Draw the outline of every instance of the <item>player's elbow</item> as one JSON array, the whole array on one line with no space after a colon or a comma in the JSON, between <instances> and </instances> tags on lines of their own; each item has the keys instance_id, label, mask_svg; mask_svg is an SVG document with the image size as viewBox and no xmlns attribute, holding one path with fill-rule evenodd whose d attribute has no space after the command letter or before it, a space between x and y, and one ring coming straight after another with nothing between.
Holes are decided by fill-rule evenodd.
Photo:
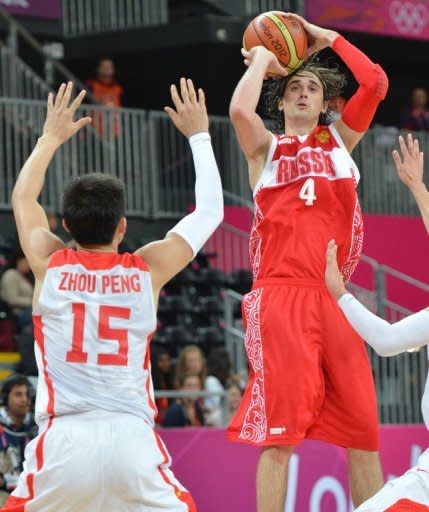
<instances>
[{"instance_id":1,"label":"player's elbow","mask_svg":"<svg viewBox=\"0 0 429 512\"><path fill-rule=\"evenodd\" d=\"M250 111L244 106L234 101L232 101L230 105L229 111L229 115L233 125L241 125L239 124L250 122L254 114L255 113Z\"/></svg>"},{"instance_id":2,"label":"player's elbow","mask_svg":"<svg viewBox=\"0 0 429 512\"><path fill-rule=\"evenodd\" d=\"M365 88L371 92L374 96L380 100L384 100L387 94L388 89L389 85L389 81L387 75L381 66L376 63L368 74L365 84Z\"/></svg>"}]
</instances>

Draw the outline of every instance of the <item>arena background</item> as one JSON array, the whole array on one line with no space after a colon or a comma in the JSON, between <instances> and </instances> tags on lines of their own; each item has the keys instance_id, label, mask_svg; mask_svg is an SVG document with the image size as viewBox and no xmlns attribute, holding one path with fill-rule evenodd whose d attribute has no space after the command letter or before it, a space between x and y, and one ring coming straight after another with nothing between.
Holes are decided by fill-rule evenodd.
<instances>
[{"instance_id":1,"label":"arena background","mask_svg":"<svg viewBox=\"0 0 429 512\"><path fill-rule=\"evenodd\" d=\"M15 234L9 199L14 179L41 127L46 92L70 77L78 79L78 89L93 75L98 59L109 56L115 62L117 79L124 88L124 109L114 111L88 103L84 109L101 120L101 130L64 148L62 156L56 159L42 199L46 207L60 214L60 189L75 167L100 166L125 178L131 198L128 206L130 247L161 236L193 204L193 175L189 151L181 138L172 135L161 109L169 102L169 85L185 75L205 89L212 122L212 134L224 183L226 203L225 222L204 249L210 256L203 283L189 269L160 303L161 326L154 343L168 348L174 358L187 343L198 343L206 353L215 346L227 347L235 373L245 374L243 337L239 315L240 294L245 292L248 281L247 233L251 219L250 193L247 184L245 165L227 119L229 99L244 69L240 53L242 32L251 17L268 9L291 10L305 15L311 22L340 31L386 70L390 81L389 95L379 108L373 126L353 154L362 171L361 196L366 226L364 256L350 287L370 308L392 321L428 304L429 282L427 270L428 239L409 194L399 185L389 156L400 129L400 110L409 104L412 88L429 88L429 2L423 0L325 0L230 0L0 0L0 159L3 177L0 184L0 245L5 257ZM176 473L194 495L200 511L205 512L254 511L256 449L228 444L222 428L160 430L172 454ZM379 400L383 465L387 479L404 472L427 446L429 438L421 420L420 403L427 372L426 350L382 360L370 351ZM286 512L351 512L344 450L340 449L309 441L298 448L291 465ZM7 377L24 357L16 352L0 354L0 377ZM190 289L205 290L206 303L196 303L188 296ZM429 152L429 134L421 131L418 135L424 151ZM188 298L190 303L178 311L174 297ZM356 85L351 77L346 95L350 95ZM323 57L335 61L333 53L325 50Z\"/></svg>"}]
</instances>

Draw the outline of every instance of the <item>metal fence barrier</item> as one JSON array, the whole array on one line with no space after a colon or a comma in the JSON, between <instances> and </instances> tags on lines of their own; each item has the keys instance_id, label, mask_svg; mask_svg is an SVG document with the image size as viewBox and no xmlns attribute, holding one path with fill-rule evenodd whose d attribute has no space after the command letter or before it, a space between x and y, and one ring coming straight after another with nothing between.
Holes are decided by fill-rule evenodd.
<instances>
[{"instance_id":1,"label":"metal fence barrier","mask_svg":"<svg viewBox=\"0 0 429 512\"><path fill-rule=\"evenodd\" d=\"M194 171L191 153L186 139L175 129L165 113L128 109L111 109L94 106L84 106L79 113L92 116L94 120L92 127L85 130L62 148L55 159L53 172L43 197L49 207L58 211L61 191L69 176L73 176L80 172L103 170L124 178L128 189L128 213L156 218L177 218L187 212L194 202ZM391 152L397 145L398 129L376 127L369 130L355 151L354 156L361 170L360 196L364 213L407 215L418 215L418 210L407 188L399 181L392 161ZM0 98L1 149L3 169L7 177L0 189L0 206L9 206L11 188L19 170L41 130L45 113L45 102L29 101L20 99ZM248 182L246 161L237 143L234 131L228 117L211 117L212 139L221 174L227 204L251 206L252 197ZM414 135L420 139L422 151L429 152L429 134L421 132ZM9 84L6 69L2 67L0 82ZM429 183L429 158L425 158L425 179ZM20 76L26 73L26 68L21 68Z\"/></svg>"},{"instance_id":2,"label":"metal fence barrier","mask_svg":"<svg viewBox=\"0 0 429 512\"><path fill-rule=\"evenodd\" d=\"M62 4L64 32L66 36L75 36L75 35L119 30L142 26L155 25L164 24L168 22L168 0L63 0Z\"/></svg>"},{"instance_id":3,"label":"metal fence barrier","mask_svg":"<svg viewBox=\"0 0 429 512\"><path fill-rule=\"evenodd\" d=\"M149 215L151 204L148 138L147 112L122 109L121 111L94 106L84 106L80 111L80 115L93 117L92 129L83 131L69 141L57 152L49 169L41 196L42 203L52 211L61 211L61 197L64 186L70 179L84 173L102 171L120 177L125 182L127 201L127 210L129 214ZM0 164L3 170L3 176L0 182L0 206L9 208L11 193L17 174L42 131L46 111L45 102L0 98Z\"/></svg>"}]
</instances>

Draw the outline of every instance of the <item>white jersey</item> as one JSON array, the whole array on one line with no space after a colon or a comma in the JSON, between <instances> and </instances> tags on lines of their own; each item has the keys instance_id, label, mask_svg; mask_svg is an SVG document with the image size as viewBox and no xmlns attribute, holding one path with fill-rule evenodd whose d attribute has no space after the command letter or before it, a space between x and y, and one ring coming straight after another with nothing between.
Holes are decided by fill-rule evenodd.
<instances>
[{"instance_id":1,"label":"white jersey","mask_svg":"<svg viewBox=\"0 0 429 512\"><path fill-rule=\"evenodd\" d=\"M100 410L136 415L153 425L156 412L150 369L149 343L156 326L156 314L150 273L143 259L131 254L95 253L66 249L53 253L41 290L39 303L34 313L36 348L36 357L39 373L36 407L36 420L94 410Z\"/></svg>"}]
</instances>

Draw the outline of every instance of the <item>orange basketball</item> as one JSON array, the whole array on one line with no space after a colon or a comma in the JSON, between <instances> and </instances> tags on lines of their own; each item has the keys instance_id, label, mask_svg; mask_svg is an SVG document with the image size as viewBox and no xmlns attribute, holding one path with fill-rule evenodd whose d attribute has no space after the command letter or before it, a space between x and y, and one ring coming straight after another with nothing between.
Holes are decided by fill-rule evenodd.
<instances>
[{"instance_id":1,"label":"orange basketball","mask_svg":"<svg viewBox=\"0 0 429 512\"><path fill-rule=\"evenodd\" d=\"M307 36L302 24L297 20L287 17L285 13L280 11L268 11L259 15L250 22L245 31L243 37L243 46L245 50L249 50L255 46L264 46L276 55L281 65L285 67L288 72L296 70L302 63L305 57L308 45Z\"/></svg>"}]
</instances>

